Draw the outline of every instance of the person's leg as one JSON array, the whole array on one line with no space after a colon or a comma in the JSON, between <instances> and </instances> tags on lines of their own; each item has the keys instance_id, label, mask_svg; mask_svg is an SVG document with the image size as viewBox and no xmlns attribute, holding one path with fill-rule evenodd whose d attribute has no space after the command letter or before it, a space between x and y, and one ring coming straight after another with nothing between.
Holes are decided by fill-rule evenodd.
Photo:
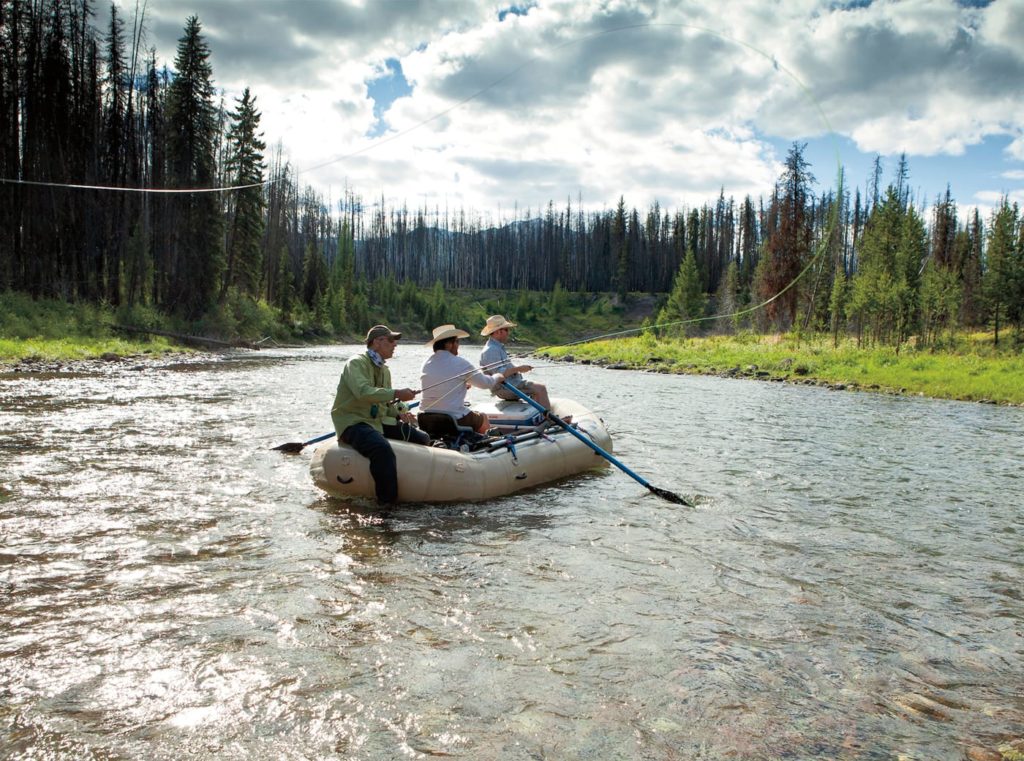
<instances>
[{"instance_id":1,"label":"person's leg","mask_svg":"<svg viewBox=\"0 0 1024 761\"><path fill-rule=\"evenodd\" d=\"M513 392L507 389L503 383L491 390L491 394L503 400L512 401L520 401L519 397Z\"/></svg>"},{"instance_id":2,"label":"person's leg","mask_svg":"<svg viewBox=\"0 0 1024 761\"><path fill-rule=\"evenodd\" d=\"M391 504L397 500L398 489L396 460L393 450L384 436L366 423L360 423L349 427L342 434L342 440L370 461L370 471L375 483L377 501L382 504Z\"/></svg>"},{"instance_id":3,"label":"person's leg","mask_svg":"<svg viewBox=\"0 0 1024 761\"><path fill-rule=\"evenodd\" d=\"M486 415L474 411L470 411L457 421L457 425L474 428L472 429L479 434L484 434L489 430L490 426L489 420Z\"/></svg>"},{"instance_id":4,"label":"person's leg","mask_svg":"<svg viewBox=\"0 0 1024 761\"><path fill-rule=\"evenodd\" d=\"M546 409L550 409L551 404L549 396L545 385L537 383L531 383L530 396Z\"/></svg>"},{"instance_id":5,"label":"person's leg","mask_svg":"<svg viewBox=\"0 0 1024 761\"><path fill-rule=\"evenodd\" d=\"M387 439L407 441L414 444L427 445L430 443L430 436L424 431L401 421L394 425L383 425L384 435Z\"/></svg>"},{"instance_id":6,"label":"person's leg","mask_svg":"<svg viewBox=\"0 0 1024 761\"><path fill-rule=\"evenodd\" d=\"M531 398L546 409L550 410L550 399L545 385L527 380L524 380L517 389Z\"/></svg>"}]
</instances>

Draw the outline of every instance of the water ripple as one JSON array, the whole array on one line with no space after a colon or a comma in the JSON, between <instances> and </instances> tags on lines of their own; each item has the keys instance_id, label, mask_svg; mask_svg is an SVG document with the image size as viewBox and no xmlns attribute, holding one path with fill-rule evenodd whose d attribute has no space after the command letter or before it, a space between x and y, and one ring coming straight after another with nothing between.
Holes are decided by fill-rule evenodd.
<instances>
[{"instance_id":1,"label":"water ripple","mask_svg":"<svg viewBox=\"0 0 1024 761\"><path fill-rule=\"evenodd\" d=\"M464 758L961 758L969 750L980 756L1021 735L1024 609L1022 411L756 383L559 367L548 381L558 391L585 388L613 432L617 455L656 485L696 497L696 510L667 504L615 469L478 505L409 505L387 511L326 498L311 487L306 456L284 457L268 448L325 432L339 364L356 346L259 353L134 373L64 374L0 379L0 756L65 758L379 758L445 756ZM403 345L393 363L395 378L414 378L427 350Z\"/></svg>"}]
</instances>

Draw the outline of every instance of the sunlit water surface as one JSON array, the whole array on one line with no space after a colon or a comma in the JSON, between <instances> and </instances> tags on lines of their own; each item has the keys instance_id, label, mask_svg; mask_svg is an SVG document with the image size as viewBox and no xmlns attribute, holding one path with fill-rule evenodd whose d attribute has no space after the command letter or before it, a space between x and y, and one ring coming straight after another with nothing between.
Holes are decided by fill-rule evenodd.
<instances>
[{"instance_id":1,"label":"sunlit water surface","mask_svg":"<svg viewBox=\"0 0 1024 761\"><path fill-rule=\"evenodd\" d=\"M442 755L471 759L966 758L1024 735L1024 476L1024 410L732 380L664 376L564 365L539 367L533 377L599 411L612 433L618 457L657 486L697 498L696 510L667 503L615 469L482 504L404 506L386 513L325 497L310 484L308 454L284 456L269 447L326 433L339 364L356 346L232 355L218 361L54 377L7 375L0 388L0 756L43 758L391 758ZM398 385L415 385L425 348L401 344L391 366Z\"/></svg>"}]
</instances>

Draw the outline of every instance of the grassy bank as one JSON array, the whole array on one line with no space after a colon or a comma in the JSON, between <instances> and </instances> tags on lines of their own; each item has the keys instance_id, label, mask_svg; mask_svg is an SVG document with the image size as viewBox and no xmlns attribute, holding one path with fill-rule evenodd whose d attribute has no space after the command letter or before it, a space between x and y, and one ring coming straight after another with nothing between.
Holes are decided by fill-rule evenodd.
<instances>
[{"instance_id":1,"label":"grassy bank","mask_svg":"<svg viewBox=\"0 0 1024 761\"><path fill-rule=\"evenodd\" d=\"M930 397L1024 405L1024 355L1009 348L998 352L992 345L991 335L962 336L954 349L939 354L904 346L899 354L889 347L859 348L850 340L834 348L830 336L797 339L787 336L720 336L704 338L658 339L648 333L639 337L544 349L540 352L547 356L666 372L704 374L821 384L839 388L926 395Z\"/></svg>"},{"instance_id":2,"label":"grassy bank","mask_svg":"<svg viewBox=\"0 0 1024 761\"><path fill-rule=\"evenodd\" d=\"M57 339L36 338L30 339L18 339L0 338L0 364L16 364L24 362L69 362L107 357L128 357L142 355L158 355L181 351L181 347L172 346L164 339L155 339L151 341L133 341L114 338L96 338L69 337Z\"/></svg>"},{"instance_id":3,"label":"grassy bank","mask_svg":"<svg viewBox=\"0 0 1024 761\"><path fill-rule=\"evenodd\" d=\"M23 362L66 362L114 356L158 355L181 349L172 345L164 338L129 338L112 330L118 318L114 310L88 304L72 304L52 299L34 300L24 294L4 292L0 294L0 364L14 365Z\"/></svg>"}]
</instances>

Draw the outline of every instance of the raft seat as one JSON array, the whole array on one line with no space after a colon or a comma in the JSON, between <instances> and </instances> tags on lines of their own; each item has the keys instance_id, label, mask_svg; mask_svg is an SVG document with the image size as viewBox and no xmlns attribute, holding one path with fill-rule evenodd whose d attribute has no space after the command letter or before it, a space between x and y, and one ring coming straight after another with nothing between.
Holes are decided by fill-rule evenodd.
<instances>
[{"instance_id":1,"label":"raft seat","mask_svg":"<svg viewBox=\"0 0 1024 761\"><path fill-rule=\"evenodd\" d=\"M434 412L424 412L418 414L417 419L420 429L427 433L432 439L443 441L448 448L460 449L464 446L471 447L486 437L479 435L472 427L458 425L454 417L446 413Z\"/></svg>"}]
</instances>

